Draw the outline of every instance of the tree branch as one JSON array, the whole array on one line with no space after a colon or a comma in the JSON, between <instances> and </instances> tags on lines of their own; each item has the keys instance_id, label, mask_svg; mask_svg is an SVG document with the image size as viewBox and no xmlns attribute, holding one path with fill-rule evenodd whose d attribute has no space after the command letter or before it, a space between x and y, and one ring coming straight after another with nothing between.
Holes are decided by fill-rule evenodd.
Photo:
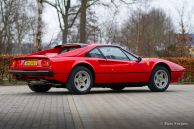
<instances>
[{"instance_id":1,"label":"tree branch","mask_svg":"<svg viewBox=\"0 0 194 129\"><path fill-rule=\"evenodd\" d=\"M127 5L135 4L134 3L138 0L132 0L131 2L127 2L124 0L120 0L121 2Z\"/></svg>"},{"instance_id":2,"label":"tree branch","mask_svg":"<svg viewBox=\"0 0 194 129\"><path fill-rule=\"evenodd\" d=\"M59 12L57 11L58 20L59 20L60 29L63 30L65 28L62 27L61 18Z\"/></svg>"},{"instance_id":3,"label":"tree branch","mask_svg":"<svg viewBox=\"0 0 194 129\"><path fill-rule=\"evenodd\" d=\"M74 25L75 21L77 18L80 12L80 7L79 9L75 15L75 16L72 21L70 25L67 27L70 28Z\"/></svg>"},{"instance_id":4,"label":"tree branch","mask_svg":"<svg viewBox=\"0 0 194 129\"><path fill-rule=\"evenodd\" d=\"M62 16L63 14L64 16L64 14L60 8L59 10L57 5L50 2L46 0L44 0L44 4L45 3L51 6L57 10L57 12L60 12Z\"/></svg>"}]
</instances>

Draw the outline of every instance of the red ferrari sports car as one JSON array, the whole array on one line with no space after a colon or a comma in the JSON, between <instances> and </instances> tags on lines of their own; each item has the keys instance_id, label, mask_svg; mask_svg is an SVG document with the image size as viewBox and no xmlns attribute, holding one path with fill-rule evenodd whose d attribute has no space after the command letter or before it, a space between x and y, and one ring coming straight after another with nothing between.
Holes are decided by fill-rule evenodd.
<instances>
[{"instance_id":1,"label":"red ferrari sports car","mask_svg":"<svg viewBox=\"0 0 194 129\"><path fill-rule=\"evenodd\" d=\"M89 92L92 87L106 87L110 88L114 90L121 90L126 87L137 86L148 86L151 91L157 92L161 92L165 91L168 87L170 83L179 81L183 75L185 70L182 66L166 60L154 58L142 58L135 55L117 46L112 45L92 44L68 44L64 45L59 45L51 49L46 50L15 58L12 61L10 65L10 72L15 79L27 81L29 87L32 91L39 92L47 92L51 87L66 88L73 94L84 94Z\"/></svg>"}]
</instances>

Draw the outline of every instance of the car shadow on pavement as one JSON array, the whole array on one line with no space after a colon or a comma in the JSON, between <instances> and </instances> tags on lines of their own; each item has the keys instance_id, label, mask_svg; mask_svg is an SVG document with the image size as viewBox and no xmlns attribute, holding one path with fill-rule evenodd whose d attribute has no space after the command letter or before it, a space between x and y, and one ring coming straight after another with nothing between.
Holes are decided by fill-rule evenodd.
<instances>
[{"instance_id":1,"label":"car shadow on pavement","mask_svg":"<svg viewBox=\"0 0 194 129\"><path fill-rule=\"evenodd\" d=\"M96 90L91 90L91 92L87 94L83 94L86 95L102 94L129 94L127 93L132 94L139 94L143 93L146 94L144 93L149 94L168 94L174 92L181 92L177 90L168 90L165 92L151 92L150 90L142 89L144 90L138 89L128 89L120 91L109 90L103 89L105 90L99 89L101 90L94 89ZM53 96L58 95L72 95L69 91L65 90L67 91L58 91L54 90L56 91L51 91L44 93L27 92L20 93L20 95L43 95L50 96L55 95Z\"/></svg>"},{"instance_id":2,"label":"car shadow on pavement","mask_svg":"<svg viewBox=\"0 0 194 129\"><path fill-rule=\"evenodd\" d=\"M144 93L149 94L155 94L158 93L156 94L163 93L169 93L174 92L178 92L180 91L172 90L168 90L164 92L152 92L148 89L149 90L145 89L130 89L132 90L128 89L126 90L119 91L109 90L94 90L89 93L90 94L122 94L131 93L135 93L139 94L143 93L146 94Z\"/></svg>"}]
</instances>

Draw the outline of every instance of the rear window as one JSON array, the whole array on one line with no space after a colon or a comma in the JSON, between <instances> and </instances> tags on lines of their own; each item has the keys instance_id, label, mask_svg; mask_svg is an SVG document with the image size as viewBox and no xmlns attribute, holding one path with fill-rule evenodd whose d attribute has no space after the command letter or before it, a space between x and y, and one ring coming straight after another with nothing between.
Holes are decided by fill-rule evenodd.
<instances>
[{"instance_id":1,"label":"rear window","mask_svg":"<svg viewBox=\"0 0 194 129\"><path fill-rule=\"evenodd\" d=\"M72 51L76 49L85 47L87 45L81 45L79 46L72 46L62 47L60 52L58 53L61 54L67 52Z\"/></svg>"},{"instance_id":2,"label":"rear window","mask_svg":"<svg viewBox=\"0 0 194 129\"><path fill-rule=\"evenodd\" d=\"M62 48L62 50L58 53L60 54L71 51L82 47L75 47L77 48L73 47L71 48Z\"/></svg>"}]
</instances>

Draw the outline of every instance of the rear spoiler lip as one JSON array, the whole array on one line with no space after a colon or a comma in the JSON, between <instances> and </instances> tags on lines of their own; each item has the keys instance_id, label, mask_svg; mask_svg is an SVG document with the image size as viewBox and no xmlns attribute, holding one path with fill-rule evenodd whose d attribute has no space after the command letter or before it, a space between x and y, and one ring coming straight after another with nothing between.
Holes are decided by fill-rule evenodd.
<instances>
[{"instance_id":1,"label":"rear spoiler lip","mask_svg":"<svg viewBox=\"0 0 194 129\"><path fill-rule=\"evenodd\" d=\"M55 48L68 47L82 47L87 46L87 44L77 43L71 43L73 44L68 43L63 45L58 45L53 48Z\"/></svg>"},{"instance_id":2,"label":"rear spoiler lip","mask_svg":"<svg viewBox=\"0 0 194 129\"><path fill-rule=\"evenodd\" d=\"M40 55L39 56L37 55L35 56L24 56L13 58L13 60L16 59L50 59L48 57Z\"/></svg>"}]
</instances>

